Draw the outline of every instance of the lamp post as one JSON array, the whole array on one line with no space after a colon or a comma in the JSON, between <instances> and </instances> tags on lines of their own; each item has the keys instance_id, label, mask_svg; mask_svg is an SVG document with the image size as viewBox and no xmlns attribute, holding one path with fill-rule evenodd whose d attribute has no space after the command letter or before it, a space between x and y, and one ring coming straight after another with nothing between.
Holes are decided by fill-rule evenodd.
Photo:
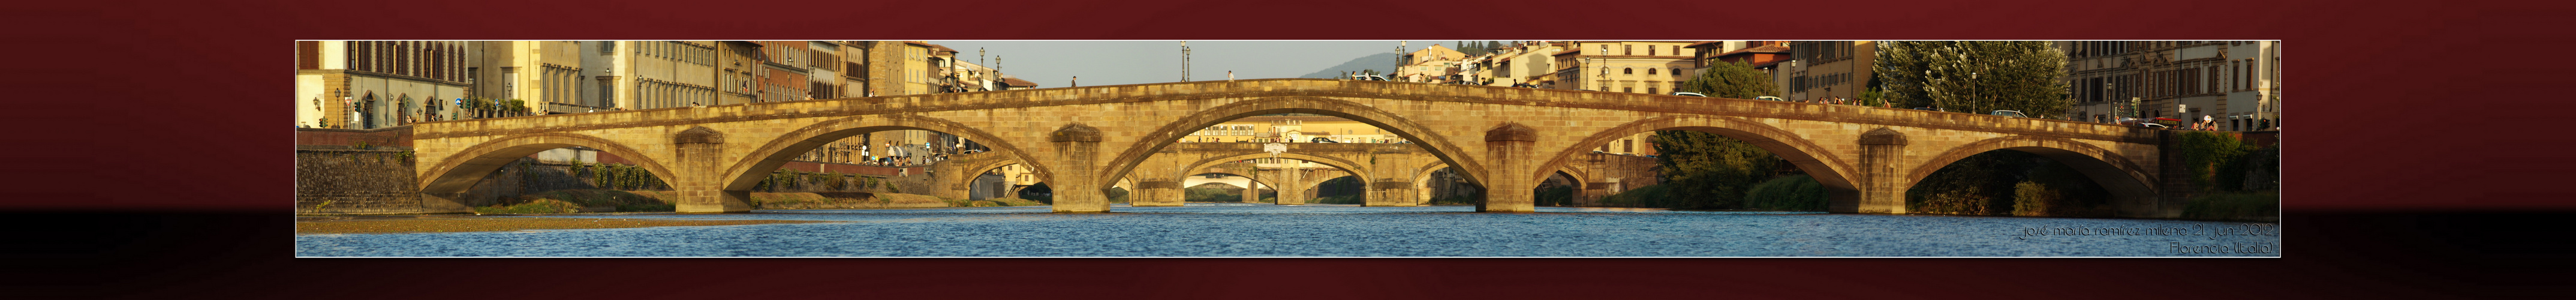
<instances>
[{"instance_id":1,"label":"lamp post","mask_svg":"<svg viewBox=\"0 0 2576 300\"><path fill-rule=\"evenodd\" d=\"M1190 82L1190 55L1191 51L1186 41L1180 41L1181 50L1184 55L1184 62L1182 66L1181 82Z\"/></svg>"},{"instance_id":2,"label":"lamp post","mask_svg":"<svg viewBox=\"0 0 2576 300\"><path fill-rule=\"evenodd\" d=\"M979 65L990 68L993 66L986 63L985 57L986 57L986 48L980 47L978 49ZM990 81L990 74L983 74L979 73L978 77L979 81ZM991 73L989 72L982 72L985 73Z\"/></svg>"},{"instance_id":3,"label":"lamp post","mask_svg":"<svg viewBox=\"0 0 2576 300\"><path fill-rule=\"evenodd\" d=\"M2107 101L2112 101L2112 97L2116 95L2115 83L2106 80L2105 85L2105 90L2102 96ZM2112 113L2113 117L2112 121L2116 122L2116 118L2118 118L2119 113L2117 108L2119 105L2115 103L2111 104L2114 108Z\"/></svg>"}]
</instances>

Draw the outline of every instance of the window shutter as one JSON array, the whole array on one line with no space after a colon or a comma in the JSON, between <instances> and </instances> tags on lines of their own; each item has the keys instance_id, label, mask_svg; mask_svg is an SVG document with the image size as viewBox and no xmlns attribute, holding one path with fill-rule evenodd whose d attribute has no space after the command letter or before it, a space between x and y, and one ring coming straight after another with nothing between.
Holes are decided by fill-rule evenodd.
<instances>
[{"instance_id":1,"label":"window shutter","mask_svg":"<svg viewBox=\"0 0 2576 300\"><path fill-rule=\"evenodd\" d=\"M298 61L295 69L304 70L320 69L321 62L320 41L296 41Z\"/></svg>"}]
</instances>

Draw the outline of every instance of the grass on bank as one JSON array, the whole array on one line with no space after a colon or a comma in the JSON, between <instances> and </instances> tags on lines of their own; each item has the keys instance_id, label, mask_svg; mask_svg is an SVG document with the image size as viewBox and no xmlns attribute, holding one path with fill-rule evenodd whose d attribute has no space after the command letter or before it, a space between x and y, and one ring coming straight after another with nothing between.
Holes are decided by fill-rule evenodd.
<instances>
[{"instance_id":1,"label":"grass on bank","mask_svg":"<svg viewBox=\"0 0 2576 300\"><path fill-rule=\"evenodd\" d=\"M674 196L667 191L633 191L580 189L548 191L507 198L492 206L474 208L475 212L481 214L522 214L592 212L674 212L676 206L662 199Z\"/></svg>"}]
</instances>

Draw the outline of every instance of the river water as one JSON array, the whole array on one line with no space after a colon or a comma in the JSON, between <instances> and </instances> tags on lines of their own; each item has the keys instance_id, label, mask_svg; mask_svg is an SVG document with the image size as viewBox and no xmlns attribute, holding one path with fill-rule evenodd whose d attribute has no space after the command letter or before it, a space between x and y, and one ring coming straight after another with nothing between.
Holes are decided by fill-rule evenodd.
<instances>
[{"instance_id":1,"label":"river water","mask_svg":"<svg viewBox=\"0 0 2576 300\"><path fill-rule=\"evenodd\" d=\"M1463 206L1375 207L1336 205L1195 204L1179 207L1116 207L1107 214L1053 214L1046 207L814 210L762 210L751 213L708 215L652 214L529 216L551 218L759 219L841 221L825 223L448 233L296 235L297 257L701 257L923 256L1017 257L1278 257L1303 256L1396 257L1709 257L1772 256L1889 257L2138 256L2189 257L2230 256L2278 257L2280 240L2276 225L2168 220L1877 215L1764 212L1706 212L1647 209L1539 207L1539 213L1475 213Z\"/></svg>"}]
</instances>

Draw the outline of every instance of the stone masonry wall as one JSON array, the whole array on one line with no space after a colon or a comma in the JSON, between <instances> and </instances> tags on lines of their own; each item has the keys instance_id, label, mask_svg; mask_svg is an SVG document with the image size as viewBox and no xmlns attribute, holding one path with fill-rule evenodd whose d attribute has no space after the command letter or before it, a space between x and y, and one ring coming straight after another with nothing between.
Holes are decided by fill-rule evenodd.
<instances>
[{"instance_id":1,"label":"stone masonry wall","mask_svg":"<svg viewBox=\"0 0 2576 300\"><path fill-rule=\"evenodd\" d=\"M379 147L375 149L355 149L345 146L305 145L295 149L295 212L299 214L384 214L417 213L421 210L420 199L415 186L414 159L401 155L409 150L395 147Z\"/></svg>"}]
</instances>

